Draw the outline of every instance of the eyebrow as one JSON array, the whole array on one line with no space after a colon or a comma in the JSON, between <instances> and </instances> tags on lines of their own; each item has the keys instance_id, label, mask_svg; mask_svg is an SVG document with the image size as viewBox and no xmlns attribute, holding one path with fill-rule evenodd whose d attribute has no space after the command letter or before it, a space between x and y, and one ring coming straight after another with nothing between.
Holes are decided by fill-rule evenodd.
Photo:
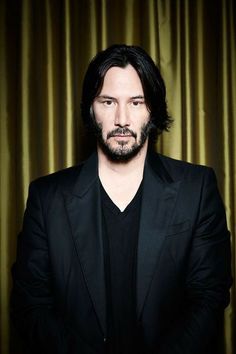
<instances>
[{"instance_id":1,"label":"eyebrow","mask_svg":"<svg viewBox=\"0 0 236 354\"><path fill-rule=\"evenodd\" d=\"M115 99L116 98L106 95L99 95L95 97L98 98L109 99L113 100L111 99Z\"/></svg>"},{"instance_id":2,"label":"eyebrow","mask_svg":"<svg viewBox=\"0 0 236 354\"><path fill-rule=\"evenodd\" d=\"M117 98L107 95L99 95L95 98L102 99L100 98L114 100ZM138 96L133 96L129 98L131 99L144 99L146 98L142 95L136 95Z\"/></svg>"}]
</instances>

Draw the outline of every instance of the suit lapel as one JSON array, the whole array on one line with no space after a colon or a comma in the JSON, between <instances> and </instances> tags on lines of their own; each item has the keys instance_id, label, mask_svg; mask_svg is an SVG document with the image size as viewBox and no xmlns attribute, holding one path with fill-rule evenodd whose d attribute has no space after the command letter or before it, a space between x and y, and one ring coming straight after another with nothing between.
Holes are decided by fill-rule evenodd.
<instances>
[{"instance_id":1,"label":"suit lapel","mask_svg":"<svg viewBox=\"0 0 236 354\"><path fill-rule=\"evenodd\" d=\"M150 161L146 163L144 175L143 194L139 232L139 236L137 260L137 307L138 317L140 316L145 302L155 269L157 267L167 228L171 220L171 217L174 209L175 201L179 187L179 182L173 183L167 172L161 162L159 158L155 158L155 161Z\"/></svg>"},{"instance_id":2,"label":"suit lapel","mask_svg":"<svg viewBox=\"0 0 236 354\"><path fill-rule=\"evenodd\" d=\"M85 164L82 169L72 194L64 196L69 219L71 225L72 233L77 253L86 281L91 298L96 312L99 319L102 330L105 335L106 331L106 313L104 265L103 251L102 230L102 221L100 199L100 188L97 170L97 159L96 155L93 155Z\"/></svg>"},{"instance_id":3,"label":"suit lapel","mask_svg":"<svg viewBox=\"0 0 236 354\"><path fill-rule=\"evenodd\" d=\"M97 156L95 153L85 164L82 169L72 193L65 194L65 203L79 260L84 273L90 295L102 329L103 333L106 334L106 299L103 250L102 229L102 220L100 200L100 189L97 168ZM138 314L140 317L150 286L154 271L157 266L165 236L167 228L170 223L179 186L179 182L173 183L159 158L149 159L146 164L144 176L142 206L141 211L137 257L137 308Z\"/></svg>"}]
</instances>

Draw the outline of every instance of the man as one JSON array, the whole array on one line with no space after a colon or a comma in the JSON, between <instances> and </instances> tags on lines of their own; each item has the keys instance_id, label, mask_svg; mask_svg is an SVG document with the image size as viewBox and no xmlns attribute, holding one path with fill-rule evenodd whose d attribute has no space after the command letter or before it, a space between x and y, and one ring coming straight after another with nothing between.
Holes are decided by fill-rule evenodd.
<instances>
[{"instance_id":1,"label":"man","mask_svg":"<svg viewBox=\"0 0 236 354\"><path fill-rule=\"evenodd\" d=\"M217 187L214 173L210 168L193 165L156 154L151 150L158 133L169 128L171 121L167 113L165 97L165 87L159 71L150 57L138 46L115 45L98 54L90 64L84 80L81 109L85 125L97 135L97 150L85 163L39 179L31 183L22 232L19 238L17 259L13 269L12 315L15 323L30 345L30 353L91 354L99 353L120 354L134 353L177 354L211 353L212 343L219 329L224 309L229 304L230 270L230 239L226 224L224 208Z\"/></svg>"}]
</instances>

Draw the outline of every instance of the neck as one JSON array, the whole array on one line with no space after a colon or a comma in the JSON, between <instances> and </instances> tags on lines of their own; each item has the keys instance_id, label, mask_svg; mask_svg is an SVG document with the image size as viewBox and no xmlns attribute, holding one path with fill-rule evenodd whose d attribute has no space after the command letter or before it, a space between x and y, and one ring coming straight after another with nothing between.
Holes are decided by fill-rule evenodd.
<instances>
[{"instance_id":1,"label":"neck","mask_svg":"<svg viewBox=\"0 0 236 354\"><path fill-rule=\"evenodd\" d=\"M147 152L147 142L145 144L137 155L129 161L125 162L115 162L110 160L98 146L98 167L99 177L102 184L107 193L113 202L118 206L121 211L123 211L133 198L137 191L143 178L144 165Z\"/></svg>"}]
</instances>

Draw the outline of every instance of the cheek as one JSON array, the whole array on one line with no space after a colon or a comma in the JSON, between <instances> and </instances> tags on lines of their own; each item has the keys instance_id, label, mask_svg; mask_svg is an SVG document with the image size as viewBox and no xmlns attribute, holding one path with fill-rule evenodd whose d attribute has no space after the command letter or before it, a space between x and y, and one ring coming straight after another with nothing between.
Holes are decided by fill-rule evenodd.
<instances>
[{"instance_id":1,"label":"cheek","mask_svg":"<svg viewBox=\"0 0 236 354\"><path fill-rule=\"evenodd\" d=\"M142 109L132 113L132 115L136 122L140 122L140 124L143 124L149 121L150 117L150 113L146 108L142 108Z\"/></svg>"},{"instance_id":2,"label":"cheek","mask_svg":"<svg viewBox=\"0 0 236 354\"><path fill-rule=\"evenodd\" d=\"M139 116L139 120L136 121L139 121L138 125L137 125L139 129L140 129L144 128L142 127L149 123L150 119L150 114L149 113L143 114L141 118Z\"/></svg>"},{"instance_id":3,"label":"cheek","mask_svg":"<svg viewBox=\"0 0 236 354\"><path fill-rule=\"evenodd\" d=\"M149 122L151 117L150 118L150 113L147 109L146 111L145 114L146 119L144 120L147 122Z\"/></svg>"},{"instance_id":4,"label":"cheek","mask_svg":"<svg viewBox=\"0 0 236 354\"><path fill-rule=\"evenodd\" d=\"M95 110L94 112L94 116L95 120L97 123L102 125L103 127L107 125L109 121L109 115L107 115L107 112L100 110Z\"/></svg>"},{"instance_id":5,"label":"cheek","mask_svg":"<svg viewBox=\"0 0 236 354\"><path fill-rule=\"evenodd\" d=\"M101 124L103 120L104 114L100 108L99 110L99 107L95 104L94 103L92 110L93 108L93 114L95 121L99 124Z\"/></svg>"},{"instance_id":6,"label":"cheek","mask_svg":"<svg viewBox=\"0 0 236 354\"><path fill-rule=\"evenodd\" d=\"M109 129L106 124L103 123L105 122L100 121L102 122L98 122L99 126L100 126L103 139L106 140L108 132L112 130L111 128Z\"/></svg>"}]
</instances>

